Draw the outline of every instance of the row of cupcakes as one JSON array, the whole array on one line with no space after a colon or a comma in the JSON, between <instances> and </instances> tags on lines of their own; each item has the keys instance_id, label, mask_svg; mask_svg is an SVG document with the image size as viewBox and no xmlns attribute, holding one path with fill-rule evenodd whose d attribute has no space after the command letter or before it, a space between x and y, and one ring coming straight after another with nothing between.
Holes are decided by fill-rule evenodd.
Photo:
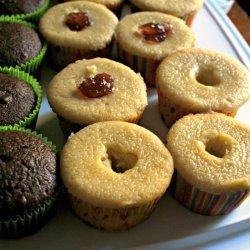
<instances>
[{"instance_id":1,"label":"row of cupcakes","mask_svg":"<svg viewBox=\"0 0 250 250\"><path fill-rule=\"evenodd\" d=\"M142 74L148 86L155 86L155 70L162 59L178 50L194 47L194 35L190 28L179 18L159 12L140 12L128 15L119 22L116 16L110 11L102 5L85 1L74 1L56 5L49 9L40 20L39 27L40 31L50 45L50 54L54 63L58 68L62 68L78 59L100 57L111 57L112 50L114 39L116 39L118 60L134 69Z\"/></svg>"},{"instance_id":2,"label":"row of cupcakes","mask_svg":"<svg viewBox=\"0 0 250 250\"><path fill-rule=\"evenodd\" d=\"M58 168L57 164L56 147L44 136L34 131L43 96L41 87L39 83L34 77L38 76L41 64L47 49L47 45L40 36L36 25L40 18L47 9L49 5L49 0L43 0L39 1L5 1L1 3L0 10L0 51L1 55L0 64L0 145L0 171L1 175L0 186L0 238L5 239L10 239L22 237L32 234L40 229L52 216L55 211L57 203L60 193Z\"/></svg>"}]
</instances>

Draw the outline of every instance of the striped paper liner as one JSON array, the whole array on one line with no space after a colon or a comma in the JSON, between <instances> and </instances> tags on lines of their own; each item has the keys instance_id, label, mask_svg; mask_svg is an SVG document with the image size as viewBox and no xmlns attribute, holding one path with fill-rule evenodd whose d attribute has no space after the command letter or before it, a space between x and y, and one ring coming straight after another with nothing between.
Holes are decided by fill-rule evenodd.
<instances>
[{"instance_id":1,"label":"striped paper liner","mask_svg":"<svg viewBox=\"0 0 250 250\"><path fill-rule=\"evenodd\" d=\"M65 137L68 137L71 133L75 133L87 126L91 124L79 124L72 122L57 114L57 119L58 117L59 124ZM137 124L139 121L143 113L143 110L140 114L136 114L139 116L134 117L129 118L131 119L123 120L123 121ZM95 121L98 122L100 121Z\"/></svg>"},{"instance_id":2,"label":"striped paper liner","mask_svg":"<svg viewBox=\"0 0 250 250\"><path fill-rule=\"evenodd\" d=\"M58 69L62 69L63 68L69 64L75 62L76 60L87 59L91 59L97 57L99 57L110 58L112 52L113 42L110 42L104 49L90 50L74 48L69 47L57 46L53 44L49 44L50 48L50 53L49 53L52 59L54 64Z\"/></svg>"},{"instance_id":3,"label":"striped paper liner","mask_svg":"<svg viewBox=\"0 0 250 250\"><path fill-rule=\"evenodd\" d=\"M192 13L187 14L182 17L179 17L184 21L186 21L184 22L188 25L187 26L191 27L192 24L196 14L196 12L192 12Z\"/></svg>"},{"instance_id":4,"label":"striped paper liner","mask_svg":"<svg viewBox=\"0 0 250 250\"><path fill-rule=\"evenodd\" d=\"M125 64L137 72L140 72L146 83L147 87L155 87L155 76L156 70L161 61L162 60L157 60L146 58L140 57L136 55L131 54L123 49L119 43L117 43L117 52L118 60Z\"/></svg>"},{"instance_id":5,"label":"striped paper liner","mask_svg":"<svg viewBox=\"0 0 250 250\"><path fill-rule=\"evenodd\" d=\"M125 206L118 208L108 208L95 206L89 203L83 201L71 195L70 194L70 199L71 205L75 213L85 222L99 229L102 229L108 231L116 231L125 230L130 228L134 226L148 218L153 211L157 204L159 197L150 202L133 206Z\"/></svg>"},{"instance_id":6,"label":"striped paper liner","mask_svg":"<svg viewBox=\"0 0 250 250\"><path fill-rule=\"evenodd\" d=\"M250 190L245 190L232 193L219 194L213 194L202 191L195 187L190 184L182 178L180 174L177 173L177 178L174 193L175 198L184 206L190 210L203 215L207 215L211 216L222 215L228 214L230 212L240 204L248 194Z\"/></svg>"},{"instance_id":7,"label":"striped paper liner","mask_svg":"<svg viewBox=\"0 0 250 250\"><path fill-rule=\"evenodd\" d=\"M159 88L158 86L158 95L159 111L162 119L168 128L170 128L177 120L186 115L191 113L195 114L196 113L202 113L200 112L185 108L169 100ZM236 110L229 112L231 111L224 111L214 110L214 112L221 113L234 118L237 113L237 108Z\"/></svg>"}]
</instances>

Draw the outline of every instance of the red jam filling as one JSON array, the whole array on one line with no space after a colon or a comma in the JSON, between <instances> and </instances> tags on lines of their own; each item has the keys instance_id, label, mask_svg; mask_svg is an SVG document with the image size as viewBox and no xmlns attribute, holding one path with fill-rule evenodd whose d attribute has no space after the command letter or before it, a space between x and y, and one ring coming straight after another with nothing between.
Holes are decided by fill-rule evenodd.
<instances>
[{"instance_id":1,"label":"red jam filling","mask_svg":"<svg viewBox=\"0 0 250 250\"><path fill-rule=\"evenodd\" d=\"M104 73L100 73L102 74L98 74L93 77L88 78L80 84L79 89L81 92L81 93L90 98L96 98L100 97L105 96L114 92L114 88L113 83L114 83L114 79L111 75Z\"/></svg>"},{"instance_id":2,"label":"red jam filling","mask_svg":"<svg viewBox=\"0 0 250 250\"><path fill-rule=\"evenodd\" d=\"M172 36L174 32L173 30L173 26L170 24L149 23L148 23L145 24L140 26L139 29L139 33L142 37L144 41L150 44L156 44L164 41L168 38Z\"/></svg>"},{"instance_id":3,"label":"red jam filling","mask_svg":"<svg viewBox=\"0 0 250 250\"><path fill-rule=\"evenodd\" d=\"M92 21L87 14L88 13L82 12L71 12L73 13L69 13L66 19L65 25L66 24L70 30L75 31L81 31L81 30L86 28L92 25L93 23Z\"/></svg>"}]
</instances>

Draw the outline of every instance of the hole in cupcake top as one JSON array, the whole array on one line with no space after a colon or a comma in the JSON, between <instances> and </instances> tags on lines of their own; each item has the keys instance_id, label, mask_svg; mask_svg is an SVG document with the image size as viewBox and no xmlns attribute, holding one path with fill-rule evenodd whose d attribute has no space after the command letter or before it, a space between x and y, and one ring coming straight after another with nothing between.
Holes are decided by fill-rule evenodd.
<instances>
[{"instance_id":1,"label":"hole in cupcake top","mask_svg":"<svg viewBox=\"0 0 250 250\"><path fill-rule=\"evenodd\" d=\"M160 43L164 41L168 38L172 36L174 34L173 27L171 24L163 24L150 22L142 25L139 28L138 35L143 38L143 41L150 44L155 44Z\"/></svg>"},{"instance_id":2,"label":"hole in cupcake top","mask_svg":"<svg viewBox=\"0 0 250 250\"><path fill-rule=\"evenodd\" d=\"M206 86L215 86L219 84L220 84L220 80L219 76L217 76L215 71L212 69L207 67L201 67L197 66L197 67L193 69L193 76L196 80L199 83Z\"/></svg>"},{"instance_id":3,"label":"hole in cupcake top","mask_svg":"<svg viewBox=\"0 0 250 250\"><path fill-rule=\"evenodd\" d=\"M232 148L232 147L231 143L227 140L226 140L224 136L219 135L213 138L210 138L205 144L205 150L210 154L216 157L221 158L222 158L227 155Z\"/></svg>"},{"instance_id":4,"label":"hole in cupcake top","mask_svg":"<svg viewBox=\"0 0 250 250\"><path fill-rule=\"evenodd\" d=\"M101 158L102 161L104 165L109 166L114 172L119 173L123 173L128 170L133 168L136 164L138 160L138 158L135 154L127 152L123 152L119 150L110 148L110 149L107 150L107 154L106 156Z\"/></svg>"},{"instance_id":5,"label":"hole in cupcake top","mask_svg":"<svg viewBox=\"0 0 250 250\"><path fill-rule=\"evenodd\" d=\"M83 95L84 95L89 98L96 98L105 96L114 92L114 88L113 84L115 79L114 78L114 77L106 73L101 73L94 76L95 77L90 77L88 78L80 84L79 89Z\"/></svg>"},{"instance_id":6,"label":"hole in cupcake top","mask_svg":"<svg viewBox=\"0 0 250 250\"><path fill-rule=\"evenodd\" d=\"M70 30L75 31L80 31L92 25L93 23L93 22L89 17L86 12L72 12L67 15L65 23Z\"/></svg>"},{"instance_id":7,"label":"hole in cupcake top","mask_svg":"<svg viewBox=\"0 0 250 250\"><path fill-rule=\"evenodd\" d=\"M11 102L12 98L10 94L7 94L0 91L0 105L3 104L1 105L5 105Z\"/></svg>"}]
</instances>

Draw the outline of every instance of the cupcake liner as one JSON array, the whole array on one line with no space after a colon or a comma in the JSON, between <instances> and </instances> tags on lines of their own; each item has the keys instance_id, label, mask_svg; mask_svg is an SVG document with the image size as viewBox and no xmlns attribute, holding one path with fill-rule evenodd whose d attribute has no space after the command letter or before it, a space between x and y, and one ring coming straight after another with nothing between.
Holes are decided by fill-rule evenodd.
<instances>
[{"instance_id":1,"label":"cupcake liner","mask_svg":"<svg viewBox=\"0 0 250 250\"><path fill-rule=\"evenodd\" d=\"M50 3L50 0L45 0L45 2L41 7L34 11L29 13L24 14L8 15L0 15L0 18L4 18L6 17L18 19L28 21L33 23L36 24L38 23L40 18L45 12L48 8Z\"/></svg>"},{"instance_id":2,"label":"cupcake liner","mask_svg":"<svg viewBox=\"0 0 250 250\"><path fill-rule=\"evenodd\" d=\"M196 15L197 12L194 12L187 14L181 17L180 17L187 25L187 26L191 27L194 19Z\"/></svg>"},{"instance_id":3,"label":"cupcake liner","mask_svg":"<svg viewBox=\"0 0 250 250\"><path fill-rule=\"evenodd\" d=\"M71 195L70 196L70 201L72 208L76 214L78 216L85 222L99 229L102 229L108 231L116 231L125 230L130 228L138 224L148 218L153 211L156 205L160 198L157 198L151 202L139 205L133 206L126 206L119 208L107 208L95 206L81 200Z\"/></svg>"},{"instance_id":4,"label":"cupcake liner","mask_svg":"<svg viewBox=\"0 0 250 250\"><path fill-rule=\"evenodd\" d=\"M176 104L168 99L160 89L158 89L158 95L159 111L162 119L168 128L170 128L177 120L186 115L191 113L195 114L196 113L202 113L200 112L189 109L187 109L181 106ZM213 112L221 113L234 118L237 113L237 108L236 110L229 112L231 111L219 111L217 110Z\"/></svg>"},{"instance_id":5,"label":"cupcake liner","mask_svg":"<svg viewBox=\"0 0 250 250\"><path fill-rule=\"evenodd\" d=\"M78 124L70 121L66 119L59 115L57 115L57 116L59 123L60 126L63 133L66 138L72 133L75 133L87 126L91 124ZM128 120L126 120L126 122L135 123L136 125L139 121L143 113L143 110L140 115L139 113L138 116L130 119Z\"/></svg>"},{"instance_id":6,"label":"cupcake liner","mask_svg":"<svg viewBox=\"0 0 250 250\"><path fill-rule=\"evenodd\" d=\"M240 205L240 204L248 194L250 190L245 190L231 193L219 194L213 194L202 191L195 187L190 184L182 178L180 174L177 173L177 177L175 189L174 193L175 199L179 201L185 207L194 212L204 215L214 216L219 215L224 215L229 213L235 208Z\"/></svg>"},{"instance_id":7,"label":"cupcake liner","mask_svg":"<svg viewBox=\"0 0 250 250\"><path fill-rule=\"evenodd\" d=\"M33 78L33 77L26 73L17 69L5 67L3 68L0 67L0 73L4 73L9 75L14 76L25 81L28 84L32 86L32 88L35 93L36 97L36 104L32 111L24 120L20 120L18 124L15 125L26 128L34 129L36 124L36 122L41 105L42 101L42 98L43 94L41 86L39 84L36 79Z\"/></svg>"},{"instance_id":8,"label":"cupcake liner","mask_svg":"<svg viewBox=\"0 0 250 250\"><path fill-rule=\"evenodd\" d=\"M146 83L147 87L154 87L156 86L155 81L155 76L156 70L161 61L162 60L157 60L146 58L140 57L136 55L133 55L123 49L119 43L117 43L117 50L118 60L125 64L137 72L140 72L144 79Z\"/></svg>"},{"instance_id":9,"label":"cupcake liner","mask_svg":"<svg viewBox=\"0 0 250 250\"><path fill-rule=\"evenodd\" d=\"M105 48L97 50L93 50L79 49L60 46L59 46L52 44L49 45L50 55L55 67L59 69L63 68L69 64L74 62L77 60L85 59L89 59L97 57L104 57L108 58L110 57L112 52L113 42L109 43Z\"/></svg>"},{"instance_id":10,"label":"cupcake liner","mask_svg":"<svg viewBox=\"0 0 250 250\"><path fill-rule=\"evenodd\" d=\"M45 56L48 46L47 42L46 42L41 39L42 45L41 51L40 51L38 55L26 63L20 64L13 66L15 68L26 72L32 75L37 76L38 76L40 69L41 64ZM34 25L28 22L11 17L0 17L0 22L14 22L22 24L27 26L35 30L36 31L38 31L37 27ZM4 65L1 66L4 67Z\"/></svg>"},{"instance_id":11,"label":"cupcake liner","mask_svg":"<svg viewBox=\"0 0 250 250\"><path fill-rule=\"evenodd\" d=\"M52 197L52 198L48 200L37 208L21 216L22 215L20 215L15 218L11 219L11 218L6 220L0 219L0 238L5 239L9 239L18 238L30 235L36 232L43 226L44 226L53 215L56 209L57 201L59 198L60 191L56 191Z\"/></svg>"},{"instance_id":12,"label":"cupcake liner","mask_svg":"<svg viewBox=\"0 0 250 250\"><path fill-rule=\"evenodd\" d=\"M62 192L61 188L59 187L55 191L52 197L46 201L38 207L22 215L19 215L5 219L1 218L0 221L0 238L5 239L10 239L23 237L34 233L40 229L43 225L47 223L54 213L56 209L57 205L57 201L58 201ZM44 136L33 131L16 126L0 126L0 131L22 131L33 135L41 139L49 145L52 150L56 153L56 146Z\"/></svg>"}]
</instances>

